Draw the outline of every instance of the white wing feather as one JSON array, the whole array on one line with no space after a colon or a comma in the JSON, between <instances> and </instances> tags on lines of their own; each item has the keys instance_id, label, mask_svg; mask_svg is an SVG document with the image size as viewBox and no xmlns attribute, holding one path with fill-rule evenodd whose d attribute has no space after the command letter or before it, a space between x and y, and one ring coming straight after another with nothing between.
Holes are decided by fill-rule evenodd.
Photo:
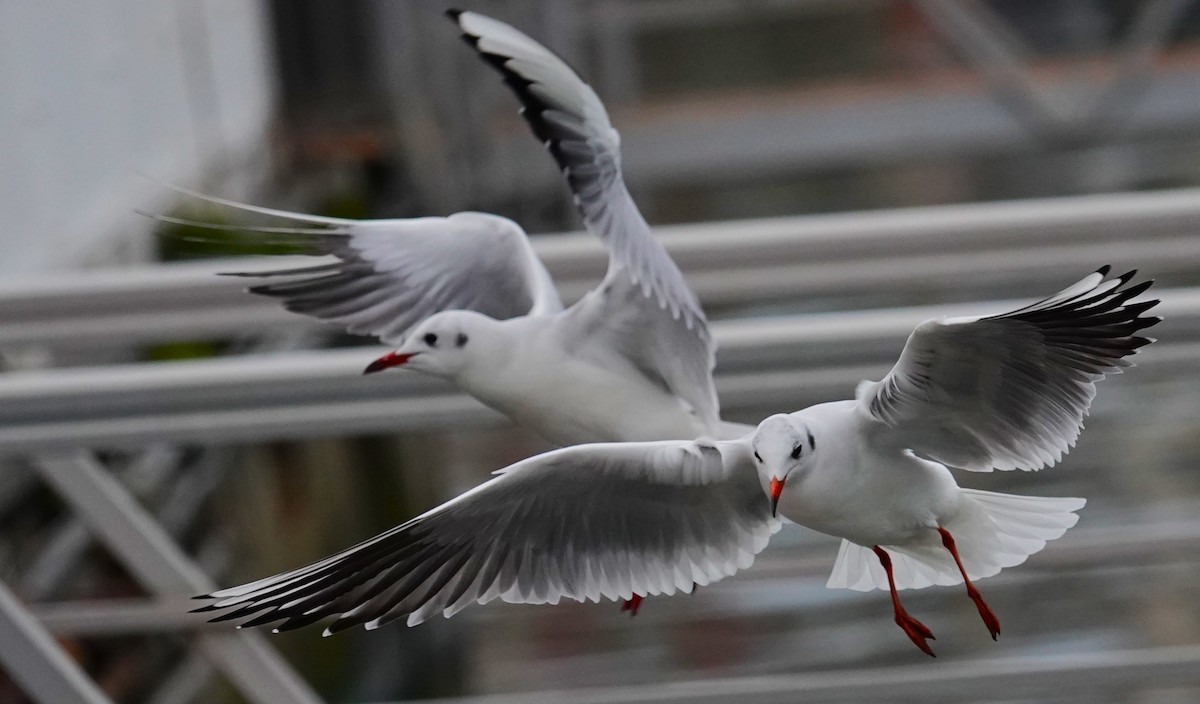
<instances>
[{"instance_id":1,"label":"white wing feather","mask_svg":"<svg viewBox=\"0 0 1200 704\"><path fill-rule=\"evenodd\" d=\"M512 465L488 482L404 524L345 551L302 568L209 595L215 601L201 611L225 610L216 620L239 619L244 626L281 622L280 629L296 628L336 614L331 632L362 623L371 628L400 617L415 625L440 612L448 617L471 603L485 603L496 598L515 603L555 603L563 598L584 601L691 591L693 584L705 585L748 567L780 524L770 516L770 507L744 443L657 442L583 445L546 453Z\"/></svg>"},{"instance_id":2,"label":"white wing feather","mask_svg":"<svg viewBox=\"0 0 1200 704\"><path fill-rule=\"evenodd\" d=\"M572 327L583 348L588 342L580 336L591 331L606 339L614 335L603 327L618 317L624 323L634 319L647 344L622 344L623 350L638 369L648 369L710 425L716 424L720 412L711 376L716 352L702 308L674 262L654 237L628 192L622 176L619 136L597 94L563 61L534 40L506 24L473 12L450 12L471 45L501 73L522 104L522 114L562 169L586 228L609 246L610 264L606 280L570 313L577 319ZM641 291L638 297L624 295L630 285ZM621 305L639 309L623 313L616 308ZM608 291L616 292L612 299L605 298Z\"/></svg>"},{"instance_id":3,"label":"white wing feather","mask_svg":"<svg viewBox=\"0 0 1200 704\"><path fill-rule=\"evenodd\" d=\"M333 255L337 260L308 267L230 274L266 280L249 288L252 293L279 298L289 310L343 326L350 333L376 336L386 343L399 345L410 328L433 314L447 310L472 310L500 320L562 311L562 305L549 274L534 253L525 232L514 222L499 216L469 211L448 216L405 219L353 220L324 218L253 206L173 187L188 195L243 210L328 225L329 229L217 225L152 214L155 219L206 228L260 233L264 243L292 245L311 255Z\"/></svg>"},{"instance_id":4,"label":"white wing feather","mask_svg":"<svg viewBox=\"0 0 1200 704\"><path fill-rule=\"evenodd\" d=\"M996 575L1003 569L1021 564L1045 547L1047 542L1059 538L1078 521L1077 513L1086 503L1083 498L1018 496L962 488L965 507L946 526L953 534L965 568L973 581ZM935 585L954 585L962 583L962 577L950 553L931 535L927 542L902 546L884 546L892 559L896 589L919 589ZM826 587L865 591L889 589L887 576L875 553L869 548L843 540Z\"/></svg>"},{"instance_id":5,"label":"white wing feather","mask_svg":"<svg viewBox=\"0 0 1200 704\"><path fill-rule=\"evenodd\" d=\"M1066 290L1019 310L997 316L926 321L911 334L894 369L880 382L862 382L856 395L863 415L888 427L896 441L924 456L950 466L976 471L1020 469L1031 470L1054 465L1075 443L1099 380L1132 364L1127 358L1151 340L1136 333L1160 321L1158 317L1140 317L1158 301L1126 303L1149 288L1151 281L1128 287L1134 272L1106 281L1107 266Z\"/></svg>"}]
</instances>

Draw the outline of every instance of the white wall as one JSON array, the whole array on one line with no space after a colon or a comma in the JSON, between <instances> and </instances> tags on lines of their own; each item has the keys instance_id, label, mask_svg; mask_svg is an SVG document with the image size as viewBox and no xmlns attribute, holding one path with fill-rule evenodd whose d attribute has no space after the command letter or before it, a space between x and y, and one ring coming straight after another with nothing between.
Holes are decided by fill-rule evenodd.
<instances>
[{"instance_id":1,"label":"white wall","mask_svg":"<svg viewBox=\"0 0 1200 704\"><path fill-rule=\"evenodd\" d=\"M197 183L207 172L251 158L261 150L277 97L266 0L0 0L0 273L67 267L101 256L120 236L146 228L130 210L150 204L162 190L136 174L140 171L179 183Z\"/></svg>"}]
</instances>

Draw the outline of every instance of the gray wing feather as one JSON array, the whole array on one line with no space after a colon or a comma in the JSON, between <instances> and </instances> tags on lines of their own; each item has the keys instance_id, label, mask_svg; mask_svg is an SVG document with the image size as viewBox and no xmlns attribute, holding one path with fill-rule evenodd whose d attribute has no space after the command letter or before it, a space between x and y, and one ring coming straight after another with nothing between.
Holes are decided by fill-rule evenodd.
<instances>
[{"instance_id":1,"label":"gray wing feather","mask_svg":"<svg viewBox=\"0 0 1200 704\"><path fill-rule=\"evenodd\" d=\"M655 239L629 193L621 174L620 139L596 93L563 61L535 41L506 24L475 13L451 11L467 42L499 71L522 104L522 115L559 165L573 193L575 203L588 230L605 242L610 252L610 269L598 292L610 286L636 285L642 294L640 298L617 297L624 303L639 307L643 330L659 339L641 349L654 355L634 361L636 366L654 368L672 392L686 400L702 418L715 423L719 413L711 376L716 352L702 308L675 263ZM603 328L613 308L601 300L578 308L578 333Z\"/></svg>"},{"instance_id":2,"label":"gray wing feather","mask_svg":"<svg viewBox=\"0 0 1200 704\"><path fill-rule=\"evenodd\" d=\"M1159 317L1141 316L1159 301L1127 302L1150 288L1151 280L1129 287L1134 271L1109 280L1107 266L1063 291L1019 310L995 316L925 321L911 334L897 364L882 381L861 383L857 395L862 414L895 430L897 439L919 454L951 466L976 471L1023 469L1033 470L1055 465L1076 441L1100 379L1133 364L1126 358L1153 340L1136 334L1160 321Z\"/></svg>"},{"instance_id":3,"label":"gray wing feather","mask_svg":"<svg viewBox=\"0 0 1200 704\"><path fill-rule=\"evenodd\" d=\"M701 419L711 435L723 437L715 388L712 377L712 356L697 354L695 333L674 321L664 320L663 311L655 306L641 305L646 299L637 285L626 277L612 277L601 287L590 292L569 310L562 320L564 341L573 355L602 367L624 372L623 365L682 400L690 411Z\"/></svg>"},{"instance_id":4,"label":"gray wing feather","mask_svg":"<svg viewBox=\"0 0 1200 704\"><path fill-rule=\"evenodd\" d=\"M279 630L295 628L337 615L328 633L364 623L369 629L401 617L413 626L440 612L448 617L471 603L485 603L497 598L514 603L556 603L562 598L594 601L691 591L693 584L708 584L749 566L778 527L746 450L737 443L662 442L584 445L551 452L512 465L492 480L404 524L338 554L299 569L208 595L214 602L199 611L224 611L215 620L237 620L244 626L279 623Z\"/></svg>"},{"instance_id":5,"label":"gray wing feather","mask_svg":"<svg viewBox=\"0 0 1200 704\"><path fill-rule=\"evenodd\" d=\"M489 214L468 212L445 217L351 221L331 230L242 227L236 229L270 234L272 242L299 246L307 254L336 256L337 261L303 268L230 274L267 279L248 291L280 299L288 310L340 325L352 333L376 336L388 344L400 344L408 330L429 316L445 310L471 310L499 319L557 312L563 307L547 271L534 253L523 230L509 219Z\"/></svg>"}]
</instances>

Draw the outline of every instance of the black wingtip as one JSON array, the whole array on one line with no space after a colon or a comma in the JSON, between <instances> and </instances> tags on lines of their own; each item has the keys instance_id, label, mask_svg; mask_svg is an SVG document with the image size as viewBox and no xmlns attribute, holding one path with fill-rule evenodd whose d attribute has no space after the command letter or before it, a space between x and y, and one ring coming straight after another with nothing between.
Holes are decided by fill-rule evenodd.
<instances>
[{"instance_id":1,"label":"black wingtip","mask_svg":"<svg viewBox=\"0 0 1200 704\"><path fill-rule=\"evenodd\" d=\"M208 592L204 594L199 594L191 597L191 599L196 600L213 600L217 598Z\"/></svg>"},{"instance_id":2,"label":"black wingtip","mask_svg":"<svg viewBox=\"0 0 1200 704\"><path fill-rule=\"evenodd\" d=\"M224 613L209 619L208 623L218 623L230 621L240 618L248 614L241 609L235 609L227 613ZM253 613L253 609L248 613Z\"/></svg>"},{"instance_id":3,"label":"black wingtip","mask_svg":"<svg viewBox=\"0 0 1200 704\"><path fill-rule=\"evenodd\" d=\"M1151 288L1154 283L1153 279L1149 280L1146 280L1125 289L1124 290L1123 295L1129 297L1124 300L1136 297ZM1154 303L1158 302L1157 298Z\"/></svg>"},{"instance_id":4,"label":"black wingtip","mask_svg":"<svg viewBox=\"0 0 1200 704\"><path fill-rule=\"evenodd\" d=\"M242 628L252 628L257 627L281 620L285 617L280 615L273 608L253 618L238 624Z\"/></svg>"},{"instance_id":5,"label":"black wingtip","mask_svg":"<svg viewBox=\"0 0 1200 704\"><path fill-rule=\"evenodd\" d=\"M1107 276L1111 270L1111 265L1106 264L1097 269L1095 273L1097 273L1103 276Z\"/></svg>"},{"instance_id":6,"label":"black wingtip","mask_svg":"<svg viewBox=\"0 0 1200 704\"><path fill-rule=\"evenodd\" d=\"M460 17L464 11L460 9L454 8L448 8L444 14L449 18L457 23L458 23Z\"/></svg>"},{"instance_id":7,"label":"black wingtip","mask_svg":"<svg viewBox=\"0 0 1200 704\"><path fill-rule=\"evenodd\" d=\"M328 637L349 629L359 624L361 622L354 620L344 620L340 619L327 626L323 633L322 632L323 637Z\"/></svg>"},{"instance_id":8,"label":"black wingtip","mask_svg":"<svg viewBox=\"0 0 1200 704\"><path fill-rule=\"evenodd\" d=\"M473 50L478 52L482 55L481 51L478 47L480 38L474 35L467 33L465 30L459 34L460 39L465 43Z\"/></svg>"}]
</instances>

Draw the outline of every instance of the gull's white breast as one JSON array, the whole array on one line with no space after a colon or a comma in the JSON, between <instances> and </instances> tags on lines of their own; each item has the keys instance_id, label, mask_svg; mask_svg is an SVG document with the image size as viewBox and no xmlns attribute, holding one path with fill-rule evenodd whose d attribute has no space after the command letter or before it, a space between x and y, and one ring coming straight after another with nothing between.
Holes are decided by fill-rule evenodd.
<instances>
[{"instance_id":1,"label":"gull's white breast","mask_svg":"<svg viewBox=\"0 0 1200 704\"><path fill-rule=\"evenodd\" d=\"M780 502L780 511L788 519L817 531L848 539L862 545L900 545L917 539L957 513L961 503L961 494L950 472L942 465L919 458L903 447L881 445L874 437L872 423L856 413L856 401L842 401L818 405L792 415L803 420L818 440L812 464L789 477Z\"/></svg>"},{"instance_id":2,"label":"gull's white breast","mask_svg":"<svg viewBox=\"0 0 1200 704\"><path fill-rule=\"evenodd\" d=\"M553 329L537 324L538 319L529 319L518 327L512 354L485 369L476 370L459 378L457 382L467 392L548 440L564 446L593 442L683 440L712 434L681 400L631 367L622 368L617 362L610 368L568 355L556 338Z\"/></svg>"}]
</instances>

